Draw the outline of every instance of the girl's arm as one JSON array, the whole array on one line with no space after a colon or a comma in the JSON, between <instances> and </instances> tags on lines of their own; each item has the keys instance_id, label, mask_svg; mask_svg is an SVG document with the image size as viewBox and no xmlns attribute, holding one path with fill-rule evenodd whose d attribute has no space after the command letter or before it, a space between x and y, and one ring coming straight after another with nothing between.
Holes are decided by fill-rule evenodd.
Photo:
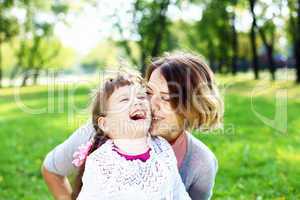
<instances>
[{"instance_id":1,"label":"girl's arm","mask_svg":"<svg viewBox=\"0 0 300 200\"><path fill-rule=\"evenodd\" d=\"M42 173L45 181L50 191L56 199L67 199L70 197L72 190L68 181L67 176L76 171L76 168L72 165L73 155L75 151L77 151L78 147L82 144L84 144L93 137L94 133L95 135L94 129L91 123L87 123L87 124L76 130L68 139L48 153L43 163L42 169Z\"/></svg>"}]
</instances>

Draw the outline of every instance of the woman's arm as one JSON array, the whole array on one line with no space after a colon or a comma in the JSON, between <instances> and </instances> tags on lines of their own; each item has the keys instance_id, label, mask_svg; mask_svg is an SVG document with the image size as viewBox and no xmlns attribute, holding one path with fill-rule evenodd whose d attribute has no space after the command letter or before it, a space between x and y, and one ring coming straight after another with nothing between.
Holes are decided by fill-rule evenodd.
<instances>
[{"instance_id":1,"label":"woman's arm","mask_svg":"<svg viewBox=\"0 0 300 200\"><path fill-rule=\"evenodd\" d=\"M53 195L56 200L71 200L72 189L70 184L67 178L63 176L59 175L56 174L49 171L43 166L42 169L42 174L47 185L50 191Z\"/></svg>"},{"instance_id":2,"label":"woman's arm","mask_svg":"<svg viewBox=\"0 0 300 200\"><path fill-rule=\"evenodd\" d=\"M51 151L49 152L44 161L42 168L42 173L45 181L50 191L55 198L56 199L66 199L70 198L72 191L71 187L67 178L67 176L76 171L76 169L72 163L74 153L78 148L81 144L85 144L89 140L92 138L95 133L91 123L87 123L87 124L83 126L78 129L65 141L61 144L56 147Z\"/></svg>"},{"instance_id":3,"label":"woman's arm","mask_svg":"<svg viewBox=\"0 0 300 200\"><path fill-rule=\"evenodd\" d=\"M206 160L206 164L202 166L200 162L198 166L199 167L195 167L195 171L197 175L194 180L188 191L189 194L192 200L209 200L212 196L215 179L218 167L217 160L213 157L215 159L210 159Z\"/></svg>"}]
</instances>

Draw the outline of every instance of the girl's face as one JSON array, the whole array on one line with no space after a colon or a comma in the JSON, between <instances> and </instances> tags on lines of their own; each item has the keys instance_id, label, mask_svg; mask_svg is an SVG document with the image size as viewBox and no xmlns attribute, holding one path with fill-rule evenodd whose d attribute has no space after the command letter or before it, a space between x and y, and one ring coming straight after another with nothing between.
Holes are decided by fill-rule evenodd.
<instances>
[{"instance_id":1,"label":"girl's face","mask_svg":"<svg viewBox=\"0 0 300 200\"><path fill-rule=\"evenodd\" d=\"M150 126L151 120L150 104L147 99L146 93L146 89L140 85L136 84L131 85L123 86L115 90L109 98L107 106L107 115L104 117L100 117L98 121L100 127L107 133L110 138L115 139L127 139L144 137L148 132Z\"/></svg>"},{"instance_id":2,"label":"girl's face","mask_svg":"<svg viewBox=\"0 0 300 200\"><path fill-rule=\"evenodd\" d=\"M152 112L152 122L150 130L151 135L158 135L163 137L170 142L176 140L179 135L183 132L183 120L180 116L171 105L169 91L167 82L161 74L159 69L157 69L152 72L148 82L147 93L150 99Z\"/></svg>"}]
</instances>

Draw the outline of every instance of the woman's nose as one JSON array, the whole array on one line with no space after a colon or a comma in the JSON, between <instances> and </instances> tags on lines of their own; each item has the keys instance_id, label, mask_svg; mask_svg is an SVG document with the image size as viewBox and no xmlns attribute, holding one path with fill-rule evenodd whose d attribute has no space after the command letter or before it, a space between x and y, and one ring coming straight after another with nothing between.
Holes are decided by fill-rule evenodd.
<instances>
[{"instance_id":1,"label":"woman's nose","mask_svg":"<svg viewBox=\"0 0 300 200\"><path fill-rule=\"evenodd\" d=\"M152 95L150 101L152 110L154 111L158 111L160 108L160 100L158 96L156 95Z\"/></svg>"}]
</instances>

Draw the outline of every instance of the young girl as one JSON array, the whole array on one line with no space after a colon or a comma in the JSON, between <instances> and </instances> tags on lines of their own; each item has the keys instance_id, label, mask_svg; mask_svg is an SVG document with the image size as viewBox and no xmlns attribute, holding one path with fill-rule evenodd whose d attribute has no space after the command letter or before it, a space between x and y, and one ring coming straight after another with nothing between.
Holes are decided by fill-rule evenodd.
<instances>
[{"instance_id":1,"label":"young girl","mask_svg":"<svg viewBox=\"0 0 300 200\"><path fill-rule=\"evenodd\" d=\"M181 200L190 199L178 172L175 155L169 143L162 138L150 136L148 133L151 121L151 116L149 103L147 99L145 89L140 77L128 75L118 75L116 78L106 81L102 89L97 92L93 107L93 114L92 119L94 127L97 133L92 141L84 147L81 147L81 151L74 154L75 159L73 163L81 168L82 184L79 184L77 194L79 193L77 199L82 200L107 199L111 200L116 199L137 199L141 200L146 199L156 200L165 199L176 199Z\"/></svg>"}]
</instances>

